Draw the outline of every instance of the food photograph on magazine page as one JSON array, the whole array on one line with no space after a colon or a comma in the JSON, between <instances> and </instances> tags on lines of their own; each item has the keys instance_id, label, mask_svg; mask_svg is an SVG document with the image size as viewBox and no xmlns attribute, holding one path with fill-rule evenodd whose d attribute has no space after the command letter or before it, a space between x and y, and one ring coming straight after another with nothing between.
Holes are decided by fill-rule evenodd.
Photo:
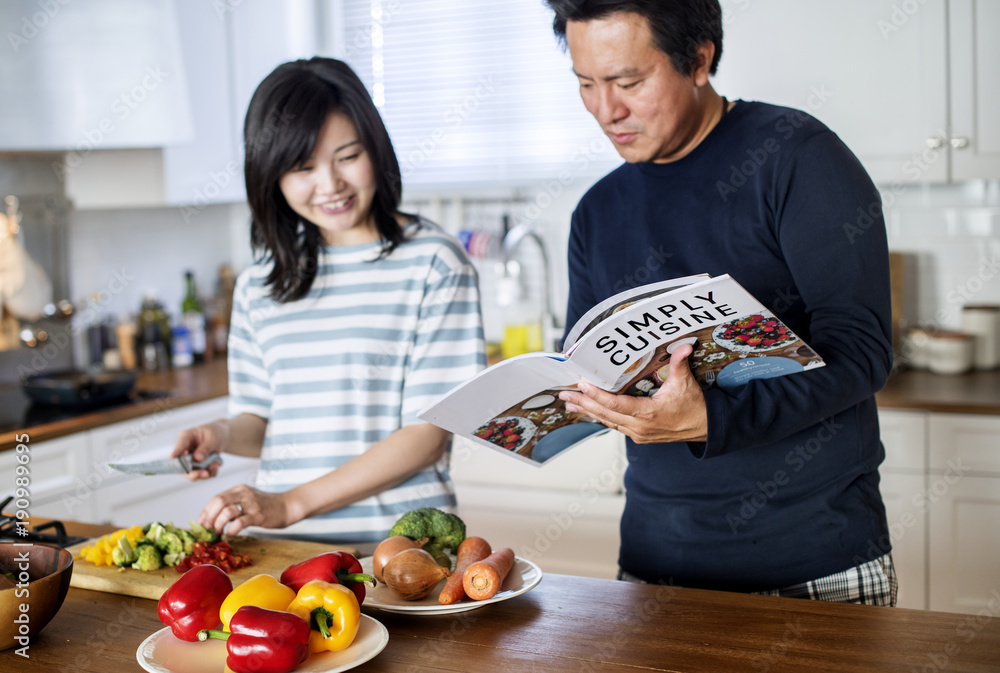
<instances>
[{"instance_id":1,"label":"food photograph on magazine page","mask_svg":"<svg viewBox=\"0 0 1000 673\"><path fill-rule=\"evenodd\" d=\"M761 311L691 333L658 347L638 360L632 368L623 373L615 388L617 392L638 396L651 395L664 383L668 375L671 354L680 346L690 344L694 350L688 359L694 377L704 389L717 386L725 389L741 385L752 379L781 376L823 366L823 359L812 349L768 311Z\"/></svg>"},{"instance_id":2,"label":"food photograph on magazine page","mask_svg":"<svg viewBox=\"0 0 1000 673\"><path fill-rule=\"evenodd\" d=\"M563 400L558 397L561 390L575 390L577 386L566 386L543 391L508 408L476 429L472 434L477 438L538 463L544 463L566 449L589 437L607 430L604 426L585 414L567 411Z\"/></svg>"}]
</instances>

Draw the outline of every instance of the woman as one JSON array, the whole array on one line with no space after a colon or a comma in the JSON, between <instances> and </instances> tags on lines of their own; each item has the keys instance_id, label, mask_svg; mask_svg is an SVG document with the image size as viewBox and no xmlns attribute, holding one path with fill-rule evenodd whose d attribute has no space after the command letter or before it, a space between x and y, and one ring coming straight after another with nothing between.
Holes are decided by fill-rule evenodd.
<instances>
[{"instance_id":1,"label":"woman","mask_svg":"<svg viewBox=\"0 0 1000 673\"><path fill-rule=\"evenodd\" d=\"M251 237L258 260L237 278L229 348L230 417L182 432L172 455L192 454L197 460L221 451L262 458L254 487L241 485L212 497L198 518L201 524L234 534L249 526L277 529L299 536L351 543L379 541L402 513L417 507L453 508L455 499L447 468L450 434L415 417L424 406L486 365L476 274L459 244L431 223L398 211L401 194L398 163L385 127L362 82L346 64L324 57L281 64L260 84L250 103L245 124L245 181L252 214ZM193 480L215 475L218 465L192 473Z\"/></svg>"}]
</instances>

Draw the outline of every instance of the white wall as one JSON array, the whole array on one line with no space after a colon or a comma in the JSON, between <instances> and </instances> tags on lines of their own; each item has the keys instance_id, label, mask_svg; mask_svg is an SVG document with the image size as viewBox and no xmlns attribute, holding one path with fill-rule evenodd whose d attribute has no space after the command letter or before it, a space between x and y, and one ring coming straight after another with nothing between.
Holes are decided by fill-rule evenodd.
<instances>
[{"instance_id":1,"label":"white wall","mask_svg":"<svg viewBox=\"0 0 1000 673\"><path fill-rule=\"evenodd\" d=\"M180 208L156 208L77 211L73 213L70 228L70 286L72 299L79 307L91 302L101 315L136 314L146 290L154 290L168 313L177 316L185 290L184 271L193 270L200 294L213 294L220 264L231 264L238 271L250 261L248 212L244 204L208 206L187 218Z\"/></svg>"},{"instance_id":2,"label":"white wall","mask_svg":"<svg viewBox=\"0 0 1000 673\"><path fill-rule=\"evenodd\" d=\"M958 185L910 186L903 192L893 193L890 188L882 191L890 250L906 254L906 317L907 323L948 328L959 328L961 307L966 304L1000 303L1000 180L962 183Z\"/></svg>"}]
</instances>

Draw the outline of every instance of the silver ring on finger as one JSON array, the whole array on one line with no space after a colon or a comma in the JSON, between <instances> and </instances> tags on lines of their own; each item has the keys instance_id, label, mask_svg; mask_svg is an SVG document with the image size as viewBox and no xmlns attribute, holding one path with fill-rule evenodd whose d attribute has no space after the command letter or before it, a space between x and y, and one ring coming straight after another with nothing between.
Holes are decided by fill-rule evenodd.
<instances>
[{"instance_id":1,"label":"silver ring on finger","mask_svg":"<svg viewBox=\"0 0 1000 673\"><path fill-rule=\"evenodd\" d=\"M242 504L238 502L234 503L239 513L239 515L243 515L244 513L244 509Z\"/></svg>"}]
</instances>

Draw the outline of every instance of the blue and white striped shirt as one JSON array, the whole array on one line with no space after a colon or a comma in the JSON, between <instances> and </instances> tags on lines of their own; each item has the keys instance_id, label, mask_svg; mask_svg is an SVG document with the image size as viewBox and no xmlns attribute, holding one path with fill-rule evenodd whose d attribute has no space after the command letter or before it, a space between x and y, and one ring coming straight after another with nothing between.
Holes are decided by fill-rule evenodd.
<instances>
[{"instance_id":1,"label":"blue and white striped shirt","mask_svg":"<svg viewBox=\"0 0 1000 673\"><path fill-rule=\"evenodd\" d=\"M259 262L241 273L236 284L228 355L230 414L253 413L268 421L256 486L268 492L282 492L329 473L404 426L420 422L415 415L424 407L485 367L486 357L476 272L459 244L433 224L423 221L406 225L407 239L386 258L376 260L381 244L320 248L317 277L305 298L284 304L271 300L265 281L271 265ZM381 540L402 513L418 507L438 507L452 512L456 502L446 456L440 461L397 486L343 508L304 520L285 528L284 533L336 542L368 542Z\"/></svg>"}]
</instances>

